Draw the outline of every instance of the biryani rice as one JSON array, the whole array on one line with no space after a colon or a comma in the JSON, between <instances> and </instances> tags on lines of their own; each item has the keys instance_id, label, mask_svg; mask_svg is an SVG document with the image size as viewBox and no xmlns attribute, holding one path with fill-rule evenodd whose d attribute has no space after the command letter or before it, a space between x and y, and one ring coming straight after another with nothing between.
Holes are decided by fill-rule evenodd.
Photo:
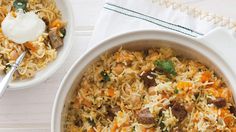
<instances>
[{"instance_id":1,"label":"biryani rice","mask_svg":"<svg viewBox=\"0 0 236 132\"><path fill-rule=\"evenodd\" d=\"M236 131L235 116L236 115L235 106L231 92L223 80L210 69L196 60L186 58L181 56L177 56L172 49L166 48L159 48L142 51L134 51L126 50L122 49L112 54L107 53L103 55L85 71L79 83L75 93L68 107L67 112L63 118L65 119L64 126L64 132L70 132L87 131L94 132L92 131L104 132L109 131L113 132L118 131L135 131L139 132L144 131L230 131ZM169 69L173 64L176 75L167 73L164 69L157 68L155 61L166 60L165 64L169 64ZM149 81L149 83L145 85L145 81ZM152 84L154 86L147 86Z\"/></svg>"},{"instance_id":2,"label":"biryani rice","mask_svg":"<svg viewBox=\"0 0 236 132\"><path fill-rule=\"evenodd\" d=\"M32 42L27 46L27 42L26 44L17 44L7 39L4 35L1 29L0 32L0 74L4 74L8 71L11 64L15 62L16 58L24 51L28 51L23 61L20 65L17 71L14 75L14 79L21 79L19 80L31 78L35 76L36 72L44 68L51 62L55 60L57 56L57 50L51 47L50 41L48 37L48 31L51 27L52 29L53 22L58 21L62 22L61 23L60 28L64 27L65 23L61 21L61 16L60 12L56 6L56 4L54 0L28 0L27 3L27 11L34 11L39 17L43 19L47 26L47 31L41 35L38 39ZM0 22L2 22L9 12L16 12L14 9L13 4L14 0L0 0Z\"/></svg>"}]
</instances>

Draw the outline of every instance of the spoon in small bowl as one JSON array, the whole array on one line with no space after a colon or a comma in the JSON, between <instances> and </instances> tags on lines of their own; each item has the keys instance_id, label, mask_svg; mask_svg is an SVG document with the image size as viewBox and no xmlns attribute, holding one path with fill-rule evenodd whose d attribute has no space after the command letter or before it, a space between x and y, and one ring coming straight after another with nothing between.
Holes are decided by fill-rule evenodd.
<instances>
[{"instance_id":1,"label":"spoon in small bowl","mask_svg":"<svg viewBox=\"0 0 236 132\"><path fill-rule=\"evenodd\" d=\"M17 69L20 64L23 60L26 54L26 51L24 52L17 58L15 63L11 65L11 69L10 70L2 80L0 83L0 98L3 96L7 88L9 83L11 80L13 75Z\"/></svg>"}]
</instances>

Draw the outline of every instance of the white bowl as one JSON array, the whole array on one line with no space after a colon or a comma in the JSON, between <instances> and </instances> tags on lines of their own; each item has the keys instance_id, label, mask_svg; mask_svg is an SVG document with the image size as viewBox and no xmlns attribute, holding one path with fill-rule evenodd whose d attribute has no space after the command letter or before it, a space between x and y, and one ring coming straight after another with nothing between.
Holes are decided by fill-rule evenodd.
<instances>
[{"instance_id":1,"label":"white bowl","mask_svg":"<svg viewBox=\"0 0 236 132\"><path fill-rule=\"evenodd\" d=\"M73 29L74 25L73 22L74 22L73 18L73 14L72 10L71 5L69 2L69 0L56 0L56 3L59 10L61 11L62 15L62 19L67 22L67 26L66 29L67 33L65 38L64 39L64 45L58 50L58 54L57 58L43 69L41 71L37 72L35 77L31 79L22 80L12 81L9 85L8 91L9 90L16 90L20 89L29 88L36 85L41 83L51 76L62 66L69 54L72 46L72 41Z\"/></svg>"},{"instance_id":2,"label":"white bowl","mask_svg":"<svg viewBox=\"0 0 236 132\"><path fill-rule=\"evenodd\" d=\"M69 104L70 98L74 91L81 77L88 66L92 63L102 54L107 51L113 52L122 46L123 48L128 49L134 50L139 49L143 49L155 47L169 47L173 49L178 53L183 55L187 57L194 58L205 64L217 72L221 76L224 78L229 87L231 87L231 89L235 98L235 89L236 87L235 74L231 67L228 64L228 58L223 58L212 48L210 48L211 43L207 42L207 37L199 39L192 38L169 32L164 31L150 30L143 31L137 31L131 32L114 37L111 38L99 44L95 47L90 50L85 54L74 64L65 77L61 84L54 103L52 115L51 126L51 132L58 132L63 131L64 115ZM215 34L209 35L214 36ZM209 36L209 41L211 38Z\"/></svg>"}]
</instances>

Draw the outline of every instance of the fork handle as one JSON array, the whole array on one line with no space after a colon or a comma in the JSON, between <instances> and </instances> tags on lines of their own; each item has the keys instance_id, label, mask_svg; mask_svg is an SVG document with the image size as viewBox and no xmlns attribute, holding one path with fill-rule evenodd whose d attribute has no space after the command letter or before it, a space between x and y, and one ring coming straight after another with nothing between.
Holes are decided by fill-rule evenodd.
<instances>
[{"instance_id":1,"label":"fork handle","mask_svg":"<svg viewBox=\"0 0 236 132\"><path fill-rule=\"evenodd\" d=\"M17 68L17 65L13 64L10 71L9 71L0 83L0 99L4 94L5 93L7 86L8 88L8 85L11 80L13 75Z\"/></svg>"}]
</instances>

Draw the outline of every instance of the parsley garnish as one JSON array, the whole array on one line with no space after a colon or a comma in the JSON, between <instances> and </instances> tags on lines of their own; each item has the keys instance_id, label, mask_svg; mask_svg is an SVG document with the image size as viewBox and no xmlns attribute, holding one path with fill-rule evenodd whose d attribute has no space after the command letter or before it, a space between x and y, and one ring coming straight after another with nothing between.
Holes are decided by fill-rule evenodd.
<instances>
[{"instance_id":1,"label":"parsley garnish","mask_svg":"<svg viewBox=\"0 0 236 132\"><path fill-rule=\"evenodd\" d=\"M176 73L174 65L172 61L170 60L156 60L154 63L156 67L166 73L173 75L177 75L177 73Z\"/></svg>"},{"instance_id":2,"label":"parsley garnish","mask_svg":"<svg viewBox=\"0 0 236 132\"><path fill-rule=\"evenodd\" d=\"M109 77L108 73L107 73L104 71L103 71L99 74L104 78L100 81L103 82L105 82L110 81L110 77Z\"/></svg>"}]
</instances>

